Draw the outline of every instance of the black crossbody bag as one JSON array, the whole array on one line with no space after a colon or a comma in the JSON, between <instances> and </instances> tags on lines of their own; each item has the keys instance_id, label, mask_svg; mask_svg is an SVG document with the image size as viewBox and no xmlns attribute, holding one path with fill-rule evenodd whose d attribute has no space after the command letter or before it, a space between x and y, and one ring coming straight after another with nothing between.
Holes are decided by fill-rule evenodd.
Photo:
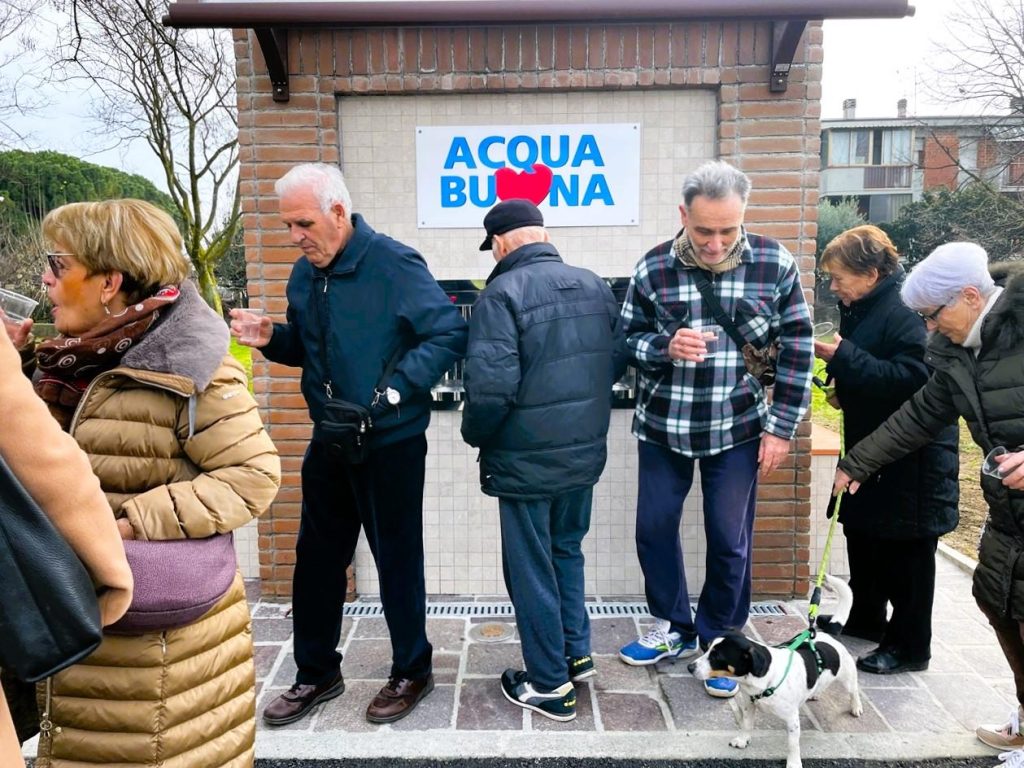
<instances>
[{"instance_id":1,"label":"black crossbody bag","mask_svg":"<svg viewBox=\"0 0 1024 768\"><path fill-rule=\"evenodd\" d=\"M715 318L741 351L747 371L756 378L763 387L767 388L773 386L776 379L779 344L777 340L762 348L756 347L743 337L732 318L726 313L714 291L712 284L702 270L698 268L695 272L695 282L703 298L713 311Z\"/></svg>"},{"instance_id":2,"label":"black crossbody bag","mask_svg":"<svg viewBox=\"0 0 1024 768\"><path fill-rule=\"evenodd\" d=\"M349 464L359 464L365 461L369 453L370 435L374 426L370 408L353 402L333 399L331 385L329 381L324 383L328 396L324 416L319 425L319 432L322 440L332 454ZM383 392L403 352L402 347L398 347L389 360L375 387L375 391Z\"/></svg>"}]
</instances>

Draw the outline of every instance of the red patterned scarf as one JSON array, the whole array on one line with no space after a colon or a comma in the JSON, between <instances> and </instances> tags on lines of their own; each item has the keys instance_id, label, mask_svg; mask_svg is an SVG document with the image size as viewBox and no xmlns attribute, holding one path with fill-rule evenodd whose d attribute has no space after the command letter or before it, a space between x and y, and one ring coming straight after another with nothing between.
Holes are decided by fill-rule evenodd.
<instances>
[{"instance_id":1,"label":"red patterned scarf","mask_svg":"<svg viewBox=\"0 0 1024 768\"><path fill-rule=\"evenodd\" d=\"M39 343L35 350L37 371L34 381L34 388L66 431L69 427L75 410L90 382L100 373L118 367L123 356L149 329L158 318L162 309L176 301L181 294L176 286L165 286L152 296L129 306L122 313L108 316L91 330L77 337L61 336Z\"/></svg>"}]
</instances>

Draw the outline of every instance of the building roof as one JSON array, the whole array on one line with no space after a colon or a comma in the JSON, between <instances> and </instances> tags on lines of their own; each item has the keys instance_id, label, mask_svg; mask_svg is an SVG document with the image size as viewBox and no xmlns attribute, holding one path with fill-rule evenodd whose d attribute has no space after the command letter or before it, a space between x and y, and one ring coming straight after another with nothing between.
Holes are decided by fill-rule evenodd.
<instances>
[{"instance_id":1,"label":"building roof","mask_svg":"<svg viewBox=\"0 0 1024 768\"><path fill-rule=\"evenodd\" d=\"M945 128L986 127L994 131L1013 133L1013 138L1008 140L1017 140L1024 127L1024 114L1006 115L993 114L987 115L953 116L910 116L903 118L843 118L821 119L822 130L888 128Z\"/></svg>"},{"instance_id":2,"label":"building roof","mask_svg":"<svg viewBox=\"0 0 1024 768\"><path fill-rule=\"evenodd\" d=\"M564 0L555 3L550 0L351 0L328 2L264 0L178 0L170 3L164 23L170 26L227 27L331 25L344 26L427 24L467 24L638 21L701 19L821 20L828 18L899 18L914 15L914 7L906 0L717 0L713 3L706 0Z\"/></svg>"}]
</instances>

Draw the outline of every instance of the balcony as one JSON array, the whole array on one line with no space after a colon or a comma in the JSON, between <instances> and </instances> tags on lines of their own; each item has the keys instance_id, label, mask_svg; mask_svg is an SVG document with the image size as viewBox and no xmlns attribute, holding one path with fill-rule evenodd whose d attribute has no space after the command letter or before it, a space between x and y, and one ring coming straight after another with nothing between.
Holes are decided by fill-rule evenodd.
<instances>
[{"instance_id":1,"label":"balcony","mask_svg":"<svg viewBox=\"0 0 1024 768\"><path fill-rule=\"evenodd\" d=\"M881 165L877 166L868 166L864 168L864 189L907 189L911 188L913 166L907 165Z\"/></svg>"}]
</instances>

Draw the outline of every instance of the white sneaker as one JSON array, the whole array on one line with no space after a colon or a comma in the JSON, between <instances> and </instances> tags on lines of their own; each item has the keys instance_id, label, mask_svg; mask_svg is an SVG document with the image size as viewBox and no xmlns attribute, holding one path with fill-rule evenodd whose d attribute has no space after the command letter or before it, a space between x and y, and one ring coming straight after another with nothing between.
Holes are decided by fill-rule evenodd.
<instances>
[{"instance_id":1,"label":"white sneaker","mask_svg":"<svg viewBox=\"0 0 1024 768\"><path fill-rule=\"evenodd\" d=\"M1024 748L1010 751L999 754L999 758L1002 764L996 768L1024 768Z\"/></svg>"},{"instance_id":2,"label":"white sneaker","mask_svg":"<svg viewBox=\"0 0 1024 768\"><path fill-rule=\"evenodd\" d=\"M976 730L976 735L978 739L987 745L996 749L1011 750L1024 747L1024 735L1020 733L1021 707L1010 712L1007 723L1000 725L979 725ZM1020 768L1024 768L1023 763Z\"/></svg>"}]
</instances>

